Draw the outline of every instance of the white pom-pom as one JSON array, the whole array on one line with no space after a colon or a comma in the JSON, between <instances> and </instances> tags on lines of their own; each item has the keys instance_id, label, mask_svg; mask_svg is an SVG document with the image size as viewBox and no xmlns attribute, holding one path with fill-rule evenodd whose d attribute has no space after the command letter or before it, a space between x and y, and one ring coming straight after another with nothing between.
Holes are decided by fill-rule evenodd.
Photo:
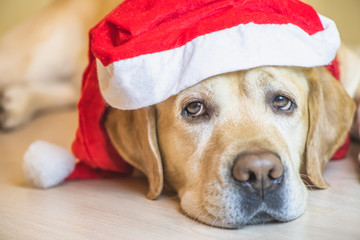
<instances>
[{"instance_id":1,"label":"white pom-pom","mask_svg":"<svg viewBox=\"0 0 360 240\"><path fill-rule=\"evenodd\" d=\"M74 169L76 162L75 158L70 152L63 148L47 142L43 141L36 141L29 147L24 156L24 163L23 167L26 179L37 187L42 188L48 188L56 185L64 181L64 180Z\"/></svg>"}]
</instances>

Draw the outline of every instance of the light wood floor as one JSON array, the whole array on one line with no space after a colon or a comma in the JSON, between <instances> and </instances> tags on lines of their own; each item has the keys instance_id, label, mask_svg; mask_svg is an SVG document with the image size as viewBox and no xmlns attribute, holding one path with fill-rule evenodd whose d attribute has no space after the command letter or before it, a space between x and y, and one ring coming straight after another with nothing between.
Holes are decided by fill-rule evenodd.
<instances>
[{"instance_id":1,"label":"light wood floor","mask_svg":"<svg viewBox=\"0 0 360 240\"><path fill-rule=\"evenodd\" d=\"M82 239L100 240L115 239L123 240L128 239L197 239L262 239L317 239L360 239L360 186L358 164L355 159L360 147L355 145L349 157L344 160L330 163L326 170L325 177L331 185L331 189L319 191L310 191L307 211L303 216L294 221L287 223L248 226L238 230L226 230L210 227L196 222L186 217L181 213L176 195L164 194L159 200L153 201L147 200L145 196L147 189L146 183L143 179L133 178L127 178L100 180L73 181L48 190L39 190L30 188L24 183L21 164L23 154L29 144L35 140L40 139L47 140L65 147L69 148L75 132L77 117L75 110L68 110L49 114L38 118L30 124L17 131L8 133L0 133L0 240L27 239L25 240Z\"/></svg>"}]
</instances>

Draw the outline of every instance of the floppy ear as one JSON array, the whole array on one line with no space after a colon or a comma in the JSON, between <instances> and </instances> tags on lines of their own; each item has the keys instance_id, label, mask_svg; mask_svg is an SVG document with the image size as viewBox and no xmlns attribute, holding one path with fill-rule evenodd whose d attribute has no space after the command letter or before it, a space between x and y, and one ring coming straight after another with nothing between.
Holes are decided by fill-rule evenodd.
<instances>
[{"instance_id":1,"label":"floppy ear","mask_svg":"<svg viewBox=\"0 0 360 240\"><path fill-rule=\"evenodd\" d=\"M344 142L349 132L353 119L355 108L355 104L339 82L327 71L325 67L318 67L310 70L308 74L308 78L310 90L308 99L309 109L309 129L306 150L306 170L308 177L315 186L319 188L327 188L328 184L324 180L322 175L325 165L335 152Z\"/></svg>"},{"instance_id":2,"label":"floppy ear","mask_svg":"<svg viewBox=\"0 0 360 240\"><path fill-rule=\"evenodd\" d=\"M148 107L136 110L119 110L110 108L105 120L105 126L108 134L114 146L124 159L133 166L141 171L147 176L149 184L149 191L147 195L148 199L155 199L160 195L163 188L163 169L157 140L156 129L156 112L155 107Z\"/></svg>"}]
</instances>

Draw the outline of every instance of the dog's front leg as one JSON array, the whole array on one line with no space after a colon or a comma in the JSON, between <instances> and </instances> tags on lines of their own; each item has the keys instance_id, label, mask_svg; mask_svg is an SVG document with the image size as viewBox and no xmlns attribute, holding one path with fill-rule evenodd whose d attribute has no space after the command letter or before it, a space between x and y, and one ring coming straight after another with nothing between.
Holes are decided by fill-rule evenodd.
<instances>
[{"instance_id":1,"label":"dog's front leg","mask_svg":"<svg viewBox=\"0 0 360 240\"><path fill-rule=\"evenodd\" d=\"M69 82L52 82L48 83L33 83L9 85L8 87L3 89L0 93L0 126L4 129L11 129L27 122L37 113L51 109L72 106L76 104L78 96L78 88L74 86Z\"/></svg>"}]
</instances>

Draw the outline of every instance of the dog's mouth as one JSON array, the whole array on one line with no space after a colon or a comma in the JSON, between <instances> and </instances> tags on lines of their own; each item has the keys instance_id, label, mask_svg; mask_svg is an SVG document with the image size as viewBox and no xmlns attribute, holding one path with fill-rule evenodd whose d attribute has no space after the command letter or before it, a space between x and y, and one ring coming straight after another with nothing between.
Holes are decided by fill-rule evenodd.
<instances>
[{"instance_id":1,"label":"dog's mouth","mask_svg":"<svg viewBox=\"0 0 360 240\"><path fill-rule=\"evenodd\" d=\"M206 214L208 216L213 216L213 219L197 219L212 226L231 229L238 229L248 225L269 224L288 222L297 218L302 214L304 210L302 206L295 207L288 204L291 203L282 197L285 195L283 190L272 194L270 194L265 200L255 193L250 195L247 194L241 201L237 200L232 202L234 204L227 205L227 207L221 206L217 208L205 208Z\"/></svg>"},{"instance_id":2,"label":"dog's mouth","mask_svg":"<svg viewBox=\"0 0 360 240\"><path fill-rule=\"evenodd\" d=\"M275 209L268 205L266 202L262 201L257 207L253 207L251 212L248 212L247 217L244 218L243 221L242 225L251 225L262 224L280 222L284 222L284 221L281 217L281 207Z\"/></svg>"},{"instance_id":3,"label":"dog's mouth","mask_svg":"<svg viewBox=\"0 0 360 240\"><path fill-rule=\"evenodd\" d=\"M271 215L265 211L261 211L256 214L248 221L247 225L258 224L262 224L276 222L281 222L275 218Z\"/></svg>"}]
</instances>

